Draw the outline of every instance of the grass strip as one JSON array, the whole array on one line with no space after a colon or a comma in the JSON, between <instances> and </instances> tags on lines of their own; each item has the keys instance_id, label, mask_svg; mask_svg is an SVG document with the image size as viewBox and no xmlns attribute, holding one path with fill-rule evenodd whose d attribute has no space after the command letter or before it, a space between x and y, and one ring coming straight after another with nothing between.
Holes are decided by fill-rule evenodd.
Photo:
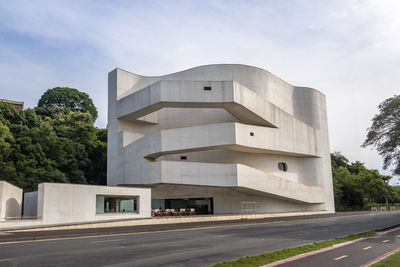
<instances>
[{"instance_id":1,"label":"grass strip","mask_svg":"<svg viewBox=\"0 0 400 267\"><path fill-rule=\"evenodd\" d=\"M400 260L400 252L396 252L396 253L372 265L374 267L394 267L399 266Z\"/></svg>"},{"instance_id":2,"label":"grass strip","mask_svg":"<svg viewBox=\"0 0 400 267\"><path fill-rule=\"evenodd\" d=\"M241 257L237 260L225 262L220 262L215 264L214 267L242 267L240 266L253 267L260 266L288 258L305 253L318 250L338 244L350 241L364 237L368 237L376 234L375 230L362 233L358 234L354 234L347 236L319 242L315 242L311 244L298 247L287 248L258 255L245 257Z\"/></svg>"}]
</instances>

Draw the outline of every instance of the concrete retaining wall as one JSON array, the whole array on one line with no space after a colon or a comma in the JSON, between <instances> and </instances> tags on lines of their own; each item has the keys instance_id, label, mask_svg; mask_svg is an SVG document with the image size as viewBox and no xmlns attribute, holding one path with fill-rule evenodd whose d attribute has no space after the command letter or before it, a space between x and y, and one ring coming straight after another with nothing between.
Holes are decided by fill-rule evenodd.
<instances>
[{"instance_id":1,"label":"concrete retaining wall","mask_svg":"<svg viewBox=\"0 0 400 267\"><path fill-rule=\"evenodd\" d=\"M4 181L0 181L0 221L3 221L7 219L16 219L21 218L22 199L22 195L23 191L19 188L8 183Z\"/></svg>"},{"instance_id":2,"label":"concrete retaining wall","mask_svg":"<svg viewBox=\"0 0 400 267\"><path fill-rule=\"evenodd\" d=\"M38 201L37 218L47 223L61 223L80 222L106 220L121 219L142 218L151 217L151 188L117 187L98 186L86 185L64 184L48 183L39 184L38 191ZM96 214L96 195L113 196L113 197L124 196L134 197L138 200L138 204L137 212L115 213L108 213Z\"/></svg>"}]
</instances>

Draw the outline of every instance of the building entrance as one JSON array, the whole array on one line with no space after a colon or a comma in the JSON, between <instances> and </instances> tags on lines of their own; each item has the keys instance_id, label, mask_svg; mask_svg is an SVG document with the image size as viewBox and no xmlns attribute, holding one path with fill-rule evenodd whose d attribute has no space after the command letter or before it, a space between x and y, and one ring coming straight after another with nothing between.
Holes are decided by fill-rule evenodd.
<instances>
[{"instance_id":1,"label":"building entrance","mask_svg":"<svg viewBox=\"0 0 400 267\"><path fill-rule=\"evenodd\" d=\"M179 210L184 209L194 209L194 214L213 214L213 198L185 198L181 199L152 199L152 210L158 209L162 210L171 209Z\"/></svg>"}]
</instances>

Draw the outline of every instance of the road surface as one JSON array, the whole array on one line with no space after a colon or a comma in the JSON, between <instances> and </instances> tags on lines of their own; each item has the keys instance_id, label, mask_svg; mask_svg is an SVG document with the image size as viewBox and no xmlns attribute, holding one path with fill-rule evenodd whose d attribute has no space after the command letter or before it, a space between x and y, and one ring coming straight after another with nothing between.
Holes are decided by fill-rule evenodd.
<instances>
[{"instance_id":1,"label":"road surface","mask_svg":"<svg viewBox=\"0 0 400 267\"><path fill-rule=\"evenodd\" d=\"M29 241L0 244L0 266L106 266L202 266L237 258L241 256L252 255L284 248L303 245L309 243L365 231L390 227L400 224L400 212L382 212L348 216L306 219L276 222L269 222L187 229L165 230L159 232L137 233L63 239L40 241ZM2 233L3 237L9 233Z\"/></svg>"},{"instance_id":2,"label":"road surface","mask_svg":"<svg viewBox=\"0 0 400 267\"><path fill-rule=\"evenodd\" d=\"M368 238L360 240L354 243L328 251L319 253L308 257L302 258L278 265L275 266L286 267L298 267L321 266L328 267L337 266L344 267L363 266L378 260L387 253L398 251L400 248L400 228L389 231L385 233L378 233L378 235Z\"/></svg>"}]
</instances>

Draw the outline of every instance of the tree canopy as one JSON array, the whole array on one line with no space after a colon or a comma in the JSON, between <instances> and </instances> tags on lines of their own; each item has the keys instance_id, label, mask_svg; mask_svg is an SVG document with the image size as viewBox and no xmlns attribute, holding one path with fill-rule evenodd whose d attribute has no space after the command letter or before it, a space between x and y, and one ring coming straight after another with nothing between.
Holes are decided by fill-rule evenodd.
<instances>
[{"instance_id":1,"label":"tree canopy","mask_svg":"<svg viewBox=\"0 0 400 267\"><path fill-rule=\"evenodd\" d=\"M372 206L376 206L377 203L383 204L387 201L393 203L400 203L400 192L399 187L388 185L388 182L391 178L391 176L382 175L376 170L367 169L364 164L358 161L354 162L350 162L348 159L338 152L331 153L332 173L334 187L335 207L337 211L354 210L359 210L368 209Z\"/></svg>"},{"instance_id":2,"label":"tree canopy","mask_svg":"<svg viewBox=\"0 0 400 267\"><path fill-rule=\"evenodd\" d=\"M362 146L364 147L371 146L375 147L380 155L383 156L384 162L384 169L392 168L393 174L396 175L400 175L400 96L394 96L383 101L378 107L379 113L374 116L371 127L368 128L367 133L367 137Z\"/></svg>"},{"instance_id":3,"label":"tree canopy","mask_svg":"<svg viewBox=\"0 0 400 267\"><path fill-rule=\"evenodd\" d=\"M42 96L38 102L38 107L47 108L52 107L58 109L69 109L72 111L76 111L85 112L90 114L93 122L97 119L98 115L97 109L93 103L92 99L85 93L73 88L65 87L55 87L57 88L48 89Z\"/></svg>"},{"instance_id":4,"label":"tree canopy","mask_svg":"<svg viewBox=\"0 0 400 267\"><path fill-rule=\"evenodd\" d=\"M0 102L0 177L5 180L28 191L36 190L38 184L44 182L76 183L83 184L106 184L106 129L99 129L93 126L92 114L67 107L49 105L21 111L6 103Z\"/></svg>"}]
</instances>

